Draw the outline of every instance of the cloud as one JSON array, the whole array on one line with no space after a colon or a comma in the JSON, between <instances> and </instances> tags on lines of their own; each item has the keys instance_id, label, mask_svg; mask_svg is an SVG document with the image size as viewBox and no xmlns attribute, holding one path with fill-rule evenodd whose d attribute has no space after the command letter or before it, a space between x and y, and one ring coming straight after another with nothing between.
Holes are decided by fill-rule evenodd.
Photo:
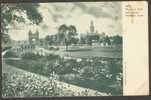
<instances>
[{"instance_id":1,"label":"cloud","mask_svg":"<svg viewBox=\"0 0 151 100\"><path fill-rule=\"evenodd\" d=\"M121 4L118 2L74 2L70 3L41 3L39 9L38 9L41 14L43 17L43 21L40 25L36 26L30 25L24 25L24 27L22 27L22 30L17 30L13 29L10 31L14 33L10 37L16 40L28 39L28 31L31 30L36 31L34 30L39 30L40 36L40 37L44 37L47 35L56 34L57 32L58 27L62 24L64 24L71 25L71 24L76 26L78 32L81 33L86 33L89 31L90 21L93 20L96 29L99 33L104 32L105 32L109 35L121 34L122 30L121 29L121 13L120 8L121 10Z\"/></svg>"},{"instance_id":2,"label":"cloud","mask_svg":"<svg viewBox=\"0 0 151 100\"><path fill-rule=\"evenodd\" d=\"M116 21L119 17L120 19L120 13L118 12L121 8L121 6L119 2L113 2L115 3L109 2L98 2L94 3L90 2L84 3L86 2L83 2L79 3L74 3L74 5L82 9L83 11L84 12L85 12L96 17L102 17L116 19Z\"/></svg>"}]
</instances>

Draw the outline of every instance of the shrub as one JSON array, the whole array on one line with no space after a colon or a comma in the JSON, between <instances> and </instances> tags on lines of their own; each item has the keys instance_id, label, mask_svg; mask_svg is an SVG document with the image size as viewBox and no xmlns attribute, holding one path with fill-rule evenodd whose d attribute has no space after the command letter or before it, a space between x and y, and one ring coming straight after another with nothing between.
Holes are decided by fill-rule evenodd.
<instances>
[{"instance_id":1,"label":"shrub","mask_svg":"<svg viewBox=\"0 0 151 100\"><path fill-rule=\"evenodd\" d=\"M58 55L51 54L47 56L41 57L40 57L36 55L31 56L34 58L30 58L31 55L28 54L28 57L26 54L25 59L14 61L10 60L6 60L6 63L28 71L43 75L49 77L50 77L50 74L54 72L54 73L58 75L60 79L66 82L71 83L78 83L79 86L83 86L83 87L87 85L86 89L87 88L90 88L99 90L105 92L107 92L108 91L113 93L115 89L111 90L110 91L111 87L108 86L113 85L118 83L116 82L121 82L122 80L122 61L121 59L111 58L94 57L86 58L80 58L82 59L78 61L77 59L68 59L62 58ZM91 81L95 83L99 86L95 86L91 87L92 84L85 81ZM74 77L72 76L77 76L75 75L79 75L78 77ZM119 91L121 90L117 91L117 94L121 92ZM119 85L119 88L123 88L121 87ZM30 60L30 59L34 59L35 60ZM123 83L119 83L117 84L122 84ZM67 77L62 77L65 76ZM72 78L72 82L71 80Z\"/></svg>"},{"instance_id":2,"label":"shrub","mask_svg":"<svg viewBox=\"0 0 151 100\"><path fill-rule=\"evenodd\" d=\"M58 55L52 54L48 54L50 55L46 56L47 60L59 59L61 57Z\"/></svg>"},{"instance_id":3,"label":"shrub","mask_svg":"<svg viewBox=\"0 0 151 100\"><path fill-rule=\"evenodd\" d=\"M36 60L40 58L41 56L37 54L31 53L24 53L26 54L22 55L22 58L25 59L29 59Z\"/></svg>"},{"instance_id":4,"label":"shrub","mask_svg":"<svg viewBox=\"0 0 151 100\"><path fill-rule=\"evenodd\" d=\"M30 97L31 96L58 96L71 95L69 96L73 95L73 92L71 92L62 88L58 87L57 86L55 82L52 83L52 81L40 78L39 76L28 73L23 72L22 74L16 73L15 73L11 75L7 75L9 74L5 75L3 73L2 77L3 75L2 82L3 82L2 85L3 86L2 89L2 96L7 96L11 97L13 96L17 96L21 97L26 96ZM67 94L65 93L68 93L68 95Z\"/></svg>"},{"instance_id":5,"label":"shrub","mask_svg":"<svg viewBox=\"0 0 151 100\"><path fill-rule=\"evenodd\" d=\"M4 56L5 57L18 57L17 53L16 53L12 51L8 51Z\"/></svg>"},{"instance_id":6,"label":"shrub","mask_svg":"<svg viewBox=\"0 0 151 100\"><path fill-rule=\"evenodd\" d=\"M49 47L49 50L59 50L59 48L57 47Z\"/></svg>"}]
</instances>

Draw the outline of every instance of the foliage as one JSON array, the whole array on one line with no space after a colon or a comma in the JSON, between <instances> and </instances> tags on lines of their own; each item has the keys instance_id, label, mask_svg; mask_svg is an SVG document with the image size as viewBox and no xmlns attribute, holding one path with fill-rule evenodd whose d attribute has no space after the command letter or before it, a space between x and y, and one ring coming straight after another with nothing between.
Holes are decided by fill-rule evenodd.
<instances>
[{"instance_id":1,"label":"foliage","mask_svg":"<svg viewBox=\"0 0 151 100\"><path fill-rule=\"evenodd\" d=\"M68 29L68 27L64 24L62 25L60 25L58 29L58 32L59 42L63 42L67 33L66 33Z\"/></svg>"},{"instance_id":2,"label":"foliage","mask_svg":"<svg viewBox=\"0 0 151 100\"><path fill-rule=\"evenodd\" d=\"M80 37L80 43L82 44L86 44L86 38L84 37Z\"/></svg>"},{"instance_id":3,"label":"foliage","mask_svg":"<svg viewBox=\"0 0 151 100\"><path fill-rule=\"evenodd\" d=\"M107 36L105 37L104 38L104 42L108 44L109 45L111 45L111 41L109 37Z\"/></svg>"},{"instance_id":4,"label":"foliage","mask_svg":"<svg viewBox=\"0 0 151 100\"><path fill-rule=\"evenodd\" d=\"M6 58L11 57L18 57L18 56L15 52L11 51L10 51L6 52L7 53L3 56Z\"/></svg>"},{"instance_id":5,"label":"foliage","mask_svg":"<svg viewBox=\"0 0 151 100\"><path fill-rule=\"evenodd\" d=\"M55 43L56 43L57 35L50 35L52 36L47 35L45 38L45 39L49 45L51 45ZM55 38L55 39L54 40L54 38Z\"/></svg>"},{"instance_id":6,"label":"foliage","mask_svg":"<svg viewBox=\"0 0 151 100\"><path fill-rule=\"evenodd\" d=\"M112 41L113 39L113 44L116 45L117 45L121 44L121 46L123 42L122 41L122 37L118 35L111 37Z\"/></svg>"},{"instance_id":7,"label":"foliage","mask_svg":"<svg viewBox=\"0 0 151 100\"><path fill-rule=\"evenodd\" d=\"M64 42L66 46L66 50L68 50L68 46L72 44L77 44L78 40L79 41L77 37L75 37L79 34L77 34L77 30L75 26L74 25L66 26L64 23L62 26L61 24L59 28L58 28L59 42Z\"/></svg>"},{"instance_id":8,"label":"foliage","mask_svg":"<svg viewBox=\"0 0 151 100\"><path fill-rule=\"evenodd\" d=\"M66 82L74 84L88 88L90 88L98 90L102 92L112 93L113 94L118 95L120 94L122 90L120 89L123 87L119 86L121 85L122 75L121 77L122 69L122 64L121 59L112 58L92 57L88 58L68 59L62 58L56 55L52 55L54 54L45 57L41 57L38 59L34 60L28 59L24 59L16 62L15 60L7 60L6 63L23 69L32 72L50 77L51 74L54 73L58 75L61 80ZM114 87L110 87L108 86L113 85L116 84L120 84L116 88ZM92 87L92 84L96 84L94 85ZM116 90L118 88L121 90ZM75 78L73 77L74 75L75 77ZM89 83L86 82L90 81L89 82ZM71 74L71 78L70 76Z\"/></svg>"},{"instance_id":9,"label":"foliage","mask_svg":"<svg viewBox=\"0 0 151 100\"><path fill-rule=\"evenodd\" d=\"M24 13L26 14L28 19L34 24L38 24L42 21L42 17L40 13L39 13L37 8L38 8L39 5L34 3L21 3L17 4L13 3L14 4L10 3L11 4L6 3L5 4L1 4L1 10L2 8L1 17L1 24L2 28L1 28L2 30L0 31L4 32L8 31L8 26L14 24L16 22L21 23L25 23L25 19L22 15L18 15L14 14L17 12L20 13Z\"/></svg>"},{"instance_id":10,"label":"foliage","mask_svg":"<svg viewBox=\"0 0 151 100\"><path fill-rule=\"evenodd\" d=\"M49 55L45 57L49 60L57 59L55 60L59 59L59 55L49 54Z\"/></svg>"},{"instance_id":11,"label":"foliage","mask_svg":"<svg viewBox=\"0 0 151 100\"><path fill-rule=\"evenodd\" d=\"M23 55L22 56L23 59L27 59L36 60L40 58L41 56L37 54L31 53L26 53Z\"/></svg>"},{"instance_id":12,"label":"foliage","mask_svg":"<svg viewBox=\"0 0 151 100\"><path fill-rule=\"evenodd\" d=\"M49 50L59 50L59 48L57 47L48 47Z\"/></svg>"},{"instance_id":13,"label":"foliage","mask_svg":"<svg viewBox=\"0 0 151 100\"><path fill-rule=\"evenodd\" d=\"M2 39L4 43L12 42L11 41L10 36L8 34L2 33Z\"/></svg>"},{"instance_id":14,"label":"foliage","mask_svg":"<svg viewBox=\"0 0 151 100\"><path fill-rule=\"evenodd\" d=\"M15 96L24 97L24 96L28 97L35 96L64 96L73 95L73 92L65 90L62 85L60 89L60 87L57 87L56 83L53 82L49 80L44 79L32 74L28 73L21 73L23 74L16 73L11 74L13 75L6 74L8 73L3 73L2 78L2 96L14 97Z\"/></svg>"},{"instance_id":15,"label":"foliage","mask_svg":"<svg viewBox=\"0 0 151 100\"><path fill-rule=\"evenodd\" d=\"M12 40L11 40L9 35L4 33L2 33L2 47L3 51L8 49L12 48Z\"/></svg>"},{"instance_id":16,"label":"foliage","mask_svg":"<svg viewBox=\"0 0 151 100\"><path fill-rule=\"evenodd\" d=\"M26 14L28 19L33 23L31 24L40 24L38 23L42 22L42 17L40 13L39 13L37 8L39 7L39 4L33 3L17 3L19 4L11 3L4 3L2 4L1 5L1 31L3 34L2 33L3 39L2 37L3 49L5 50L11 48L11 40L8 34L6 34L8 31L11 25L12 26L13 26L19 23L26 23L25 17L20 13L22 13ZM15 14L18 13L19 13L19 15Z\"/></svg>"}]
</instances>

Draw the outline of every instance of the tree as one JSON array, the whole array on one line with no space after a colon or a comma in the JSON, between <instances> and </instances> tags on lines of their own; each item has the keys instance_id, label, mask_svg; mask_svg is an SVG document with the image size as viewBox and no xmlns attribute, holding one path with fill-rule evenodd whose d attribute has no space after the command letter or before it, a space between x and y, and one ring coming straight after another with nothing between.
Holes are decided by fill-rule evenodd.
<instances>
[{"instance_id":1,"label":"tree","mask_svg":"<svg viewBox=\"0 0 151 100\"><path fill-rule=\"evenodd\" d=\"M86 42L86 37L80 37L80 42L81 44L85 44Z\"/></svg>"},{"instance_id":2,"label":"tree","mask_svg":"<svg viewBox=\"0 0 151 100\"><path fill-rule=\"evenodd\" d=\"M26 14L28 19L34 24L38 24L42 21L42 17L40 13L39 13L37 8L39 7L39 4L35 3L18 3L20 4L12 3L14 4L10 3L9 4L7 3L3 4L1 4L1 10L2 8L1 15L1 27L2 25L1 30L3 32L7 32L9 28L8 27L9 25L13 25L16 22L20 23L24 23L26 22L24 17L20 14L22 13ZM19 15L16 15L16 13L19 13Z\"/></svg>"},{"instance_id":3,"label":"tree","mask_svg":"<svg viewBox=\"0 0 151 100\"><path fill-rule=\"evenodd\" d=\"M66 46L66 52L68 50L68 46L72 44L76 44L78 40L76 36L77 36L77 31L75 26L73 25L67 26L64 24L60 26L58 30L59 32L58 31L59 42L64 42Z\"/></svg>"},{"instance_id":4,"label":"tree","mask_svg":"<svg viewBox=\"0 0 151 100\"><path fill-rule=\"evenodd\" d=\"M10 49L12 44L11 43L12 40L11 40L9 35L7 34L2 33L2 49L3 51L9 49Z\"/></svg>"},{"instance_id":5,"label":"tree","mask_svg":"<svg viewBox=\"0 0 151 100\"><path fill-rule=\"evenodd\" d=\"M47 35L45 38L46 42L50 45L52 45L54 42L52 36Z\"/></svg>"},{"instance_id":6,"label":"tree","mask_svg":"<svg viewBox=\"0 0 151 100\"><path fill-rule=\"evenodd\" d=\"M92 37L91 36L87 36L87 43L88 45L92 45Z\"/></svg>"},{"instance_id":7,"label":"tree","mask_svg":"<svg viewBox=\"0 0 151 100\"><path fill-rule=\"evenodd\" d=\"M111 42L109 37L107 36L103 39L105 40L103 41L109 45L111 45Z\"/></svg>"},{"instance_id":8,"label":"tree","mask_svg":"<svg viewBox=\"0 0 151 100\"><path fill-rule=\"evenodd\" d=\"M63 41L65 42L65 36L68 29L68 27L64 24L62 24L58 29L58 41L59 43Z\"/></svg>"},{"instance_id":9,"label":"tree","mask_svg":"<svg viewBox=\"0 0 151 100\"><path fill-rule=\"evenodd\" d=\"M66 40L67 46L66 44L67 49L65 50L68 50L68 45L75 44L78 42L78 38L75 36L79 35L77 34L77 30L75 26L74 25L70 25L68 28L68 31L66 35Z\"/></svg>"},{"instance_id":10,"label":"tree","mask_svg":"<svg viewBox=\"0 0 151 100\"><path fill-rule=\"evenodd\" d=\"M77 35L77 30L75 26L74 25L70 25L68 29L69 29L69 35L73 36Z\"/></svg>"},{"instance_id":11,"label":"tree","mask_svg":"<svg viewBox=\"0 0 151 100\"><path fill-rule=\"evenodd\" d=\"M112 37L113 41L113 44L116 45L121 45L122 43L122 37L118 35Z\"/></svg>"},{"instance_id":12,"label":"tree","mask_svg":"<svg viewBox=\"0 0 151 100\"><path fill-rule=\"evenodd\" d=\"M26 21L24 17L23 17L21 13L22 13L26 14L28 19L34 24L38 24L42 21L42 17L40 13L39 14L37 7L38 9L39 5L34 3L21 3L17 4L13 3L14 4L10 3L9 4L8 3L2 4L1 5L1 31L3 34L1 35L4 35L2 40L4 46L3 46L4 48L2 49L4 49L8 48L8 44L5 44L9 42L10 43L11 41L10 37L8 38L6 38L10 35L8 34L7 33L9 29L9 26L13 26L19 23L26 23ZM16 15L16 13L19 13L19 15ZM8 42L6 42L7 40Z\"/></svg>"},{"instance_id":13,"label":"tree","mask_svg":"<svg viewBox=\"0 0 151 100\"><path fill-rule=\"evenodd\" d=\"M72 37L70 40L72 44L77 44L79 42L79 38L75 37Z\"/></svg>"}]
</instances>

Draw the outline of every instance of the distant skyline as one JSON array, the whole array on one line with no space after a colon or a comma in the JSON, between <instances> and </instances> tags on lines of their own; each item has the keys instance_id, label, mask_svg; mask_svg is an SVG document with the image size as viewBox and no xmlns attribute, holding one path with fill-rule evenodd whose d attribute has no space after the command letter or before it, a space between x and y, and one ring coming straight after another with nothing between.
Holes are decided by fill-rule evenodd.
<instances>
[{"instance_id":1,"label":"distant skyline","mask_svg":"<svg viewBox=\"0 0 151 100\"><path fill-rule=\"evenodd\" d=\"M39 30L39 32L40 38L44 37L47 35L56 34L59 26L62 24L71 25L75 25L78 33L87 33L89 30L91 20L94 22L95 30L97 30L99 34L100 33L104 32L109 35L120 35L122 34L121 11L121 3L119 2L75 2L71 3L41 3L39 8L38 9L41 14L42 14L43 18L43 22L38 25L29 25L30 21L26 18L25 14L23 15L27 22L27 24L18 24L10 29L9 32L10 35L13 40L24 40L28 39L28 32L30 29L33 33L34 32L37 30Z\"/></svg>"}]
</instances>

